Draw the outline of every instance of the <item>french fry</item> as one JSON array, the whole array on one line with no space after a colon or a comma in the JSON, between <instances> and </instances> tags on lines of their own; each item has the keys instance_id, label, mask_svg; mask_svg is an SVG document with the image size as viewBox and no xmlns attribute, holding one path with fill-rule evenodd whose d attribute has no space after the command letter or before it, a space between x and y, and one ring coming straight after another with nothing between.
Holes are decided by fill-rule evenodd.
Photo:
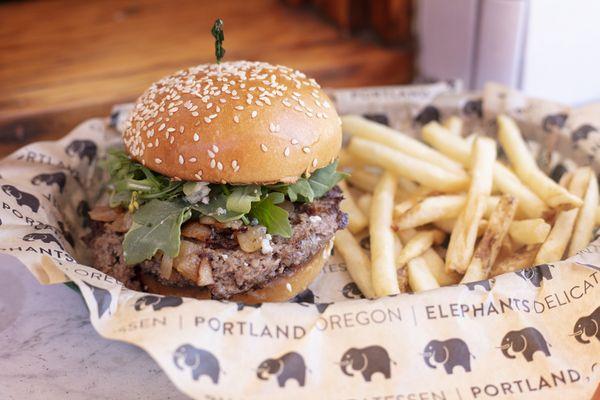
<instances>
[{"instance_id":1,"label":"french fry","mask_svg":"<svg viewBox=\"0 0 600 400\"><path fill-rule=\"evenodd\" d=\"M336 250L342 257L345 261L348 271L353 280L357 285L365 297L371 298L375 298L375 292L372 285L371 271L371 267L369 258L353 235L346 229L337 232L334 239L334 245Z\"/></svg>"},{"instance_id":2,"label":"french fry","mask_svg":"<svg viewBox=\"0 0 600 400\"><path fill-rule=\"evenodd\" d=\"M467 195L441 195L423 198L411 207L415 200L411 203L409 199L395 206L394 210L394 214L396 218L394 226L398 229L407 229L417 227L444 219L456 219L464 207L467 199ZM499 198L494 196L486 197L486 207L484 215L489 216L498 204Z\"/></svg>"},{"instance_id":3,"label":"french fry","mask_svg":"<svg viewBox=\"0 0 600 400\"><path fill-rule=\"evenodd\" d=\"M445 233L439 230L429 230L427 231L421 231L416 233L409 241L405 242L402 250L396 260L398 265L402 266L412 259L419 256L432 246L434 243L439 244L445 239Z\"/></svg>"},{"instance_id":4,"label":"french fry","mask_svg":"<svg viewBox=\"0 0 600 400\"><path fill-rule=\"evenodd\" d=\"M509 229L509 235L515 242L527 245L543 243L546 239L551 229L551 225L547 223L544 219L539 218L535 219L531 219L516 221L512 222Z\"/></svg>"},{"instance_id":5,"label":"french fry","mask_svg":"<svg viewBox=\"0 0 600 400\"><path fill-rule=\"evenodd\" d=\"M494 277L502 274L519 270L534 264L535 257L540 247L539 243L538 245L533 245L525 246L518 250L510 253L504 257L499 257L497 261L492 268L490 273L490 277Z\"/></svg>"},{"instance_id":6,"label":"french fry","mask_svg":"<svg viewBox=\"0 0 600 400\"><path fill-rule=\"evenodd\" d=\"M358 200L357 203L362 212L366 215L370 215L370 206L372 198L371 194L367 193L361 195Z\"/></svg>"},{"instance_id":7,"label":"french fry","mask_svg":"<svg viewBox=\"0 0 600 400\"><path fill-rule=\"evenodd\" d=\"M368 192L373 192L374 189L380 177L380 176L374 173L367 171L363 169L354 169L351 173L347 180L351 185L363 191Z\"/></svg>"},{"instance_id":8,"label":"french fry","mask_svg":"<svg viewBox=\"0 0 600 400\"><path fill-rule=\"evenodd\" d=\"M519 205L518 209L528 218L536 218L541 217L548 208L544 202L532 191L517 178L512 171L501 163L497 161L494 166L494 186L503 193L513 195L518 201ZM471 147L465 139L451 134L443 127L436 122L431 122L423 127L422 131L423 139L432 146L463 165L468 167Z\"/></svg>"},{"instance_id":9,"label":"french fry","mask_svg":"<svg viewBox=\"0 0 600 400\"><path fill-rule=\"evenodd\" d=\"M424 260L430 272L438 283L439 285L443 286L455 284L460 281L460 275L452 271L448 272L446 270L444 261L432 247L419 256ZM408 242L418 232L413 229L408 229L403 231L399 231L398 235L404 243Z\"/></svg>"},{"instance_id":10,"label":"french fry","mask_svg":"<svg viewBox=\"0 0 600 400\"><path fill-rule=\"evenodd\" d=\"M359 232L368 226L369 221L368 221L367 217L356 204L345 182L341 180L338 184L342 190L344 198L340 204L341 210L347 213L349 218L348 223L348 229L351 233L355 233Z\"/></svg>"},{"instance_id":11,"label":"french fry","mask_svg":"<svg viewBox=\"0 0 600 400\"><path fill-rule=\"evenodd\" d=\"M356 168L360 168L364 166L363 162L350 155L346 149L342 148L338 156L338 163L339 167L343 168L345 167Z\"/></svg>"},{"instance_id":12,"label":"french fry","mask_svg":"<svg viewBox=\"0 0 600 400\"><path fill-rule=\"evenodd\" d=\"M454 172L460 176L464 171L461 165L421 142L407 135L381 124L366 119L357 115L347 115L342 117L342 122L343 130L353 136L382 144L389 148L394 149L414 158L419 159L438 166L443 169Z\"/></svg>"},{"instance_id":13,"label":"french fry","mask_svg":"<svg viewBox=\"0 0 600 400\"><path fill-rule=\"evenodd\" d=\"M399 190L400 190L406 193L415 193L419 191L419 186L415 183L405 178L401 177L397 177Z\"/></svg>"},{"instance_id":14,"label":"french fry","mask_svg":"<svg viewBox=\"0 0 600 400\"><path fill-rule=\"evenodd\" d=\"M372 199L370 210L370 222L369 226L371 253L372 277L373 286L375 293L378 297L399 293L398 278L396 270L394 252L394 234L391 227L392 223L393 202L397 184L396 180L392 173L385 171L375 188Z\"/></svg>"},{"instance_id":15,"label":"french fry","mask_svg":"<svg viewBox=\"0 0 600 400\"><path fill-rule=\"evenodd\" d=\"M512 165L520 179L524 182L541 198L551 207L563 209L570 209L581 206L582 202L580 198L559 185L541 171L535 161L528 149L515 122L510 118L506 116L500 116L497 118L498 124L498 137Z\"/></svg>"},{"instance_id":16,"label":"french fry","mask_svg":"<svg viewBox=\"0 0 600 400\"><path fill-rule=\"evenodd\" d=\"M381 144L360 138L352 138L348 147L349 152L355 156L391 172L396 175L419 183L425 186L442 191L455 191L465 188L468 184L468 177L466 173L459 173L444 169L439 166L423 160L415 158Z\"/></svg>"},{"instance_id":17,"label":"french fry","mask_svg":"<svg viewBox=\"0 0 600 400\"><path fill-rule=\"evenodd\" d=\"M562 259L572 234L579 210L576 208L559 212L556 218L553 226L547 238L540 248L535 259L535 264L544 264ZM579 168L574 172L569 184L569 191L574 195L582 198L587 189L590 176L590 170L585 168Z\"/></svg>"},{"instance_id":18,"label":"french fry","mask_svg":"<svg viewBox=\"0 0 600 400\"><path fill-rule=\"evenodd\" d=\"M600 225L600 206L599 206L596 211L595 220L595 224L596 226Z\"/></svg>"},{"instance_id":19,"label":"french fry","mask_svg":"<svg viewBox=\"0 0 600 400\"><path fill-rule=\"evenodd\" d=\"M453 135L458 136L462 136L463 121L460 117L456 116L451 116L446 119L444 123L444 127Z\"/></svg>"},{"instance_id":20,"label":"french fry","mask_svg":"<svg viewBox=\"0 0 600 400\"><path fill-rule=\"evenodd\" d=\"M583 204L578 213L568 250L567 256L572 256L587 246L592 240L596 214L598 207L599 196L598 189L598 183L595 175L589 167L584 169L586 169L589 175L587 187L583 196Z\"/></svg>"},{"instance_id":21,"label":"french fry","mask_svg":"<svg viewBox=\"0 0 600 400\"><path fill-rule=\"evenodd\" d=\"M482 218L486 207L486 198L490 195L492 187L493 168L496 157L496 144L492 139L480 137L475 140L473 145L471 167L471 183L467 197L466 205L458 218L451 235L446 258L446 269L464 273L468 266L473 254L479 222Z\"/></svg>"},{"instance_id":22,"label":"french fry","mask_svg":"<svg viewBox=\"0 0 600 400\"><path fill-rule=\"evenodd\" d=\"M422 291L434 289L440 287L440 286L428 267L427 263L423 257L417 257L408 261L407 267L408 279L408 283L413 292L417 293Z\"/></svg>"},{"instance_id":23,"label":"french fry","mask_svg":"<svg viewBox=\"0 0 600 400\"><path fill-rule=\"evenodd\" d=\"M517 207L517 200L508 194L501 197L497 207L491 215L486 229L481 240L478 244L461 283L465 283L482 280L487 278L499 252L503 241L509 229L510 224L514 217Z\"/></svg>"}]
</instances>

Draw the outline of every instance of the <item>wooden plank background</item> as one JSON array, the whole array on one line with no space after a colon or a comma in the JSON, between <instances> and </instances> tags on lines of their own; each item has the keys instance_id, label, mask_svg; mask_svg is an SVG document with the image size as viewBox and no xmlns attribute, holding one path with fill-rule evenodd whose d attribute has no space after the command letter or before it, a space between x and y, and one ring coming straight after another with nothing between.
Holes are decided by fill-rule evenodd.
<instances>
[{"instance_id":1,"label":"wooden plank background","mask_svg":"<svg viewBox=\"0 0 600 400\"><path fill-rule=\"evenodd\" d=\"M276 0L177 1L144 0L64 1L16 2L0 4L0 155L4 155L31 141L57 138L88 117L107 115L113 104L133 100L153 81L180 68L214 60L214 49L210 29L215 18L222 17L225 22L225 60L249 59L284 64L300 69L317 79L323 86L338 87L406 83L412 79L412 53L410 47L384 47L371 37L352 37L343 33L311 7L293 7Z\"/></svg>"}]
</instances>

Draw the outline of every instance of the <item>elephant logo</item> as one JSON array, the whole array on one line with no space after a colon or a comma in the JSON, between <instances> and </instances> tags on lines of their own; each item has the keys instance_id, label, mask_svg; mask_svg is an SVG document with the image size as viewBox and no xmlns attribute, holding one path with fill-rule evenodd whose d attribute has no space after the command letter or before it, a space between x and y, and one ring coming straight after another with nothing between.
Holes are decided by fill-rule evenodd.
<instances>
[{"instance_id":1,"label":"elephant logo","mask_svg":"<svg viewBox=\"0 0 600 400\"><path fill-rule=\"evenodd\" d=\"M537 266L521 270L515 272L515 274L534 285L536 287L541 287L543 279L552 280L552 276L549 264L543 264Z\"/></svg>"},{"instance_id":2,"label":"elephant logo","mask_svg":"<svg viewBox=\"0 0 600 400\"><path fill-rule=\"evenodd\" d=\"M576 130L572 132L571 137L573 142L576 143L580 141L582 141L587 140L590 133L599 131L593 126L588 124L584 124L576 129Z\"/></svg>"},{"instance_id":3,"label":"elephant logo","mask_svg":"<svg viewBox=\"0 0 600 400\"><path fill-rule=\"evenodd\" d=\"M261 380L268 380L271 375L276 375L279 387L284 388L288 380L296 380L300 387L304 387L305 383L307 369L303 358L298 352L289 352L278 358L269 358L260 363L257 369L257 377Z\"/></svg>"},{"instance_id":4,"label":"elephant logo","mask_svg":"<svg viewBox=\"0 0 600 400\"><path fill-rule=\"evenodd\" d=\"M458 338L452 338L444 341L436 340L431 340L426 346L422 355L424 359L425 364L432 369L437 369L436 365L432 364L431 357L438 364L442 364L447 374L452 374L456 366L461 366L467 373L471 371L470 359L475 357L471 353L466 343L462 340Z\"/></svg>"},{"instance_id":5,"label":"elephant logo","mask_svg":"<svg viewBox=\"0 0 600 400\"><path fill-rule=\"evenodd\" d=\"M474 291L477 286L483 287L482 288L486 291L490 291L494 282L493 278L489 280L483 280L464 283L463 285L467 287L470 291Z\"/></svg>"},{"instance_id":6,"label":"elephant logo","mask_svg":"<svg viewBox=\"0 0 600 400\"><path fill-rule=\"evenodd\" d=\"M563 128L565 124L569 114L563 113L554 114L548 115L543 119L542 124L543 130L547 132L551 132L555 128L559 129Z\"/></svg>"},{"instance_id":7,"label":"elephant logo","mask_svg":"<svg viewBox=\"0 0 600 400\"><path fill-rule=\"evenodd\" d=\"M70 156L78 156L80 160L87 158L90 165L96 157L97 153L97 145L93 141L87 140L73 140L65 149L65 153Z\"/></svg>"},{"instance_id":8,"label":"elephant logo","mask_svg":"<svg viewBox=\"0 0 600 400\"><path fill-rule=\"evenodd\" d=\"M508 350L512 350L513 353L522 353L527 362L532 362L534 353L539 351L543 352L546 356L550 356L549 346L540 331L533 327L527 327L520 330L510 331L503 337L500 348L504 356L510 359L514 359L516 356L510 354Z\"/></svg>"},{"instance_id":9,"label":"elephant logo","mask_svg":"<svg viewBox=\"0 0 600 400\"><path fill-rule=\"evenodd\" d=\"M58 221L58 225L61 232L63 236L72 247L74 247L74 239L70 232L65 229L65 226L63 222L62 221Z\"/></svg>"},{"instance_id":10,"label":"elephant logo","mask_svg":"<svg viewBox=\"0 0 600 400\"><path fill-rule=\"evenodd\" d=\"M84 200L80 201L77 207L77 214L82 220L82 227L87 228L85 227L89 227L90 223L89 213L90 209L88 202Z\"/></svg>"},{"instance_id":11,"label":"elephant logo","mask_svg":"<svg viewBox=\"0 0 600 400\"><path fill-rule=\"evenodd\" d=\"M566 167L563 164L559 163L554 167L550 173L550 177L556 182L559 182L563 175L568 171Z\"/></svg>"},{"instance_id":12,"label":"elephant logo","mask_svg":"<svg viewBox=\"0 0 600 400\"><path fill-rule=\"evenodd\" d=\"M180 297L170 296L145 295L137 299L134 306L135 311L140 311L151 305L154 311L158 311L163 308L170 307L177 307L183 303L183 301Z\"/></svg>"},{"instance_id":13,"label":"elephant logo","mask_svg":"<svg viewBox=\"0 0 600 400\"><path fill-rule=\"evenodd\" d=\"M209 377L214 384L218 384L220 369L219 361L213 354L205 350L197 348L189 344L183 344L176 349L173 356L173 361L176 367L181 370L188 368L191 372L193 380L198 380L205 375ZM183 365L181 364L183 360Z\"/></svg>"},{"instance_id":14,"label":"elephant logo","mask_svg":"<svg viewBox=\"0 0 600 400\"><path fill-rule=\"evenodd\" d=\"M48 233L29 233L31 234L27 234L21 239L28 242L39 240L47 244L51 243L55 243L59 246L61 250L64 250L64 248L57 238L53 235Z\"/></svg>"},{"instance_id":15,"label":"elephant logo","mask_svg":"<svg viewBox=\"0 0 600 400\"><path fill-rule=\"evenodd\" d=\"M262 303L250 304L241 303L237 303L237 311L240 311L247 307L249 307L257 309L261 307L262 305Z\"/></svg>"},{"instance_id":16,"label":"elephant logo","mask_svg":"<svg viewBox=\"0 0 600 400\"><path fill-rule=\"evenodd\" d=\"M11 197L15 198L16 202L20 207L24 205L28 207L35 213L38 211L40 204L39 200L33 195L29 193L21 191L15 187L11 185L2 185L1 187L4 192Z\"/></svg>"},{"instance_id":17,"label":"elephant logo","mask_svg":"<svg viewBox=\"0 0 600 400\"><path fill-rule=\"evenodd\" d=\"M389 120L386 114L363 114L364 118L384 125L389 126Z\"/></svg>"},{"instance_id":18,"label":"elephant logo","mask_svg":"<svg viewBox=\"0 0 600 400\"><path fill-rule=\"evenodd\" d=\"M573 330L573 334L572 334L579 343L586 344L590 343L590 340L586 338L591 338L595 337L600 342L600 306L589 315L585 316L578 319L575 324Z\"/></svg>"},{"instance_id":19,"label":"elephant logo","mask_svg":"<svg viewBox=\"0 0 600 400\"><path fill-rule=\"evenodd\" d=\"M317 309L320 314L324 313L325 311L332 303L316 303L314 294L311 289L306 289L298 294L290 301L297 303L302 306L306 306L309 304L313 304Z\"/></svg>"},{"instance_id":20,"label":"elephant logo","mask_svg":"<svg viewBox=\"0 0 600 400\"><path fill-rule=\"evenodd\" d=\"M440 113L438 109L433 106L429 105L422 109L419 113L415 118L415 121L417 124L424 125L432 121L440 121Z\"/></svg>"},{"instance_id":21,"label":"elephant logo","mask_svg":"<svg viewBox=\"0 0 600 400\"><path fill-rule=\"evenodd\" d=\"M99 320L110 308L110 305L112 301L112 295L108 290L91 285L86 282L83 282L91 291L97 305L98 316Z\"/></svg>"},{"instance_id":22,"label":"elephant logo","mask_svg":"<svg viewBox=\"0 0 600 400\"><path fill-rule=\"evenodd\" d=\"M342 294L345 298L350 299L364 299L365 297L360 290L355 282L351 282L347 284L342 288Z\"/></svg>"},{"instance_id":23,"label":"elephant logo","mask_svg":"<svg viewBox=\"0 0 600 400\"><path fill-rule=\"evenodd\" d=\"M479 117L477 118L482 118L483 114L483 107L482 100L480 99L475 99L467 101L463 107L463 113L468 116Z\"/></svg>"},{"instance_id":24,"label":"elephant logo","mask_svg":"<svg viewBox=\"0 0 600 400\"><path fill-rule=\"evenodd\" d=\"M66 183L66 174L63 172L55 172L57 173L47 174L45 173L37 175L31 179L31 183L34 185L39 185L43 183L49 186L56 184L58 186L60 193L63 193L63 190Z\"/></svg>"},{"instance_id":25,"label":"elephant logo","mask_svg":"<svg viewBox=\"0 0 600 400\"><path fill-rule=\"evenodd\" d=\"M386 380L391 378L391 364L392 362L386 349L380 346L375 345L362 348L349 348L342 356L339 364L343 373L348 376L355 376L348 369L350 366L352 371L359 372L366 382L370 382L374 374L379 373L383 374Z\"/></svg>"}]
</instances>

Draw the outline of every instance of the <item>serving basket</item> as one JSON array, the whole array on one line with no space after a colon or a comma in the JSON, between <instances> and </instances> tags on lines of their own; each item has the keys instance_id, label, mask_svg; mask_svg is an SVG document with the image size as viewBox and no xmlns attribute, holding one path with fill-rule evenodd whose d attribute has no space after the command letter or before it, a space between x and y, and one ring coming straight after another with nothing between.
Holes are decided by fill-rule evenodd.
<instances>
[{"instance_id":1,"label":"serving basket","mask_svg":"<svg viewBox=\"0 0 600 400\"><path fill-rule=\"evenodd\" d=\"M416 294L408 293L372 300L364 299L348 275L344 261L334 254L316 281L294 302L248 306L232 302L160 296L126 289L121 283L88 265L88 250L80 239L90 230L87 212L99 197L103 173L98 164L108 148L119 143L123 123L131 105L116 106L111 117L86 120L59 141L30 143L0 162L1 202L0 251L16 257L43 285L69 282L80 290L89 309L91 323L101 336L137 345L150 354L179 389L193 398L257 399L261 398L404 399L414 398L447 399L523 398L534 399L586 399L592 396L600 378L600 312L599 291L600 239L567 260L505 274L472 284L449 286ZM504 113L514 117L543 169L554 176L582 164L600 170L600 105L574 109L557 103L531 98L498 85L488 84L481 93L463 93L454 83L438 83L427 85L328 90L340 114L359 114L417 137L423 123L457 114L464 119L465 131L495 136L495 116ZM510 354L500 348L507 340L514 345Z\"/></svg>"}]
</instances>

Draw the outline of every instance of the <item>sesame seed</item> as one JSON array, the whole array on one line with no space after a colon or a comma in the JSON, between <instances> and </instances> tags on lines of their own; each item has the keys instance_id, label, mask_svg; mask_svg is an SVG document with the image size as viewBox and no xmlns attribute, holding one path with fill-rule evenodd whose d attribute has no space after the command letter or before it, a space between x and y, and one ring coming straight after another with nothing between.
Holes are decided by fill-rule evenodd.
<instances>
[{"instance_id":1,"label":"sesame seed","mask_svg":"<svg viewBox=\"0 0 600 400\"><path fill-rule=\"evenodd\" d=\"M171 136L169 140L169 143L172 144L173 144L175 137L173 136Z\"/></svg>"},{"instance_id":2,"label":"sesame seed","mask_svg":"<svg viewBox=\"0 0 600 400\"><path fill-rule=\"evenodd\" d=\"M197 117L199 116L199 113L197 112L192 112L192 116Z\"/></svg>"},{"instance_id":3,"label":"sesame seed","mask_svg":"<svg viewBox=\"0 0 600 400\"><path fill-rule=\"evenodd\" d=\"M194 176L198 179L200 180L202 177L203 171L201 170L199 170Z\"/></svg>"},{"instance_id":4,"label":"sesame seed","mask_svg":"<svg viewBox=\"0 0 600 400\"><path fill-rule=\"evenodd\" d=\"M211 119L213 119L217 117L217 114L212 114L208 117Z\"/></svg>"},{"instance_id":5,"label":"sesame seed","mask_svg":"<svg viewBox=\"0 0 600 400\"><path fill-rule=\"evenodd\" d=\"M323 103L322 103L324 108L329 109L330 107L330 105L328 101L323 101Z\"/></svg>"},{"instance_id":6,"label":"sesame seed","mask_svg":"<svg viewBox=\"0 0 600 400\"><path fill-rule=\"evenodd\" d=\"M312 166L315 167L317 166L317 159L315 159L317 158L313 159Z\"/></svg>"},{"instance_id":7,"label":"sesame seed","mask_svg":"<svg viewBox=\"0 0 600 400\"><path fill-rule=\"evenodd\" d=\"M232 160L231 165L234 170L238 167L238 163L237 160Z\"/></svg>"},{"instance_id":8,"label":"sesame seed","mask_svg":"<svg viewBox=\"0 0 600 400\"><path fill-rule=\"evenodd\" d=\"M159 126L158 131L162 131L166 126L165 123L163 123Z\"/></svg>"},{"instance_id":9,"label":"sesame seed","mask_svg":"<svg viewBox=\"0 0 600 400\"><path fill-rule=\"evenodd\" d=\"M193 163L197 162L197 158L195 157L191 157L187 160L191 163Z\"/></svg>"},{"instance_id":10,"label":"sesame seed","mask_svg":"<svg viewBox=\"0 0 600 400\"><path fill-rule=\"evenodd\" d=\"M293 107L294 109L294 110L298 111L303 112L302 108L299 106L297 105Z\"/></svg>"},{"instance_id":11,"label":"sesame seed","mask_svg":"<svg viewBox=\"0 0 600 400\"><path fill-rule=\"evenodd\" d=\"M263 105L263 104L260 100L256 100L255 103L257 105L262 107Z\"/></svg>"},{"instance_id":12,"label":"sesame seed","mask_svg":"<svg viewBox=\"0 0 600 400\"><path fill-rule=\"evenodd\" d=\"M184 157L180 154L178 157L179 164L184 164Z\"/></svg>"},{"instance_id":13,"label":"sesame seed","mask_svg":"<svg viewBox=\"0 0 600 400\"><path fill-rule=\"evenodd\" d=\"M217 165L217 169L221 171L223 170L223 166L221 162L218 162Z\"/></svg>"},{"instance_id":14,"label":"sesame seed","mask_svg":"<svg viewBox=\"0 0 600 400\"><path fill-rule=\"evenodd\" d=\"M219 151L219 147L213 144L212 147L213 151L216 153L220 152Z\"/></svg>"},{"instance_id":15,"label":"sesame seed","mask_svg":"<svg viewBox=\"0 0 600 400\"><path fill-rule=\"evenodd\" d=\"M208 155L210 158L214 158L215 157L215 153L213 151L209 150L207 150Z\"/></svg>"},{"instance_id":16,"label":"sesame seed","mask_svg":"<svg viewBox=\"0 0 600 400\"><path fill-rule=\"evenodd\" d=\"M233 119L235 123L239 123L240 121L240 119L238 115L234 115Z\"/></svg>"},{"instance_id":17,"label":"sesame seed","mask_svg":"<svg viewBox=\"0 0 600 400\"><path fill-rule=\"evenodd\" d=\"M173 131L174 133L176 129L172 127L168 127L170 128L167 128L167 132L172 133Z\"/></svg>"},{"instance_id":18,"label":"sesame seed","mask_svg":"<svg viewBox=\"0 0 600 400\"><path fill-rule=\"evenodd\" d=\"M210 123L211 121L211 119L207 117L204 117L204 121L207 123Z\"/></svg>"},{"instance_id":19,"label":"sesame seed","mask_svg":"<svg viewBox=\"0 0 600 400\"><path fill-rule=\"evenodd\" d=\"M211 159L209 166L210 164L210 168L214 169L216 165L216 161L213 159Z\"/></svg>"},{"instance_id":20,"label":"sesame seed","mask_svg":"<svg viewBox=\"0 0 600 400\"><path fill-rule=\"evenodd\" d=\"M290 107L291 107L292 104L286 99L283 99L282 102L285 106Z\"/></svg>"},{"instance_id":21,"label":"sesame seed","mask_svg":"<svg viewBox=\"0 0 600 400\"><path fill-rule=\"evenodd\" d=\"M197 142L198 140L199 142L199 137L198 133L194 133L193 138L193 140Z\"/></svg>"},{"instance_id":22,"label":"sesame seed","mask_svg":"<svg viewBox=\"0 0 600 400\"><path fill-rule=\"evenodd\" d=\"M307 154L310 153L310 148L308 147L303 147L302 151Z\"/></svg>"},{"instance_id":23,"label":"sesame seed","mask_svg":"<svg viewBox=\"0 0 600 400\"><path fill-rule=\"evenodd\" d=\"M271 105L271 101L266 97L263 97L262 99L267 105Z\"/></svg>"},{"instance_id":24,"label":"sesame seed","mask_svg":"<svg viewBox=\"0 0 600 400\"><path fill-rule=\"evenodd\" d=\"M269 130L274 133L277 132L277 128L276 124L272 123L270 123L269 126Z\"/></svg>"},{"instance_id":25,"label":"sesame seed","mask_svg":"<svg viewBox=\"0 0 600 400\"><path fill-rule=\"evenodd\" d=\"M244 108L244 107L240 105L234 107L235 109L240 111L245 109Z\"/></svg>"},{"instance_id":26,"label":"sesame seed","mask_svg":"<svg viewBox=\"0 0 600 400\"><path fill-rule=\"evenodd\" d=\"M179 131L180 133L184 133L185 128L182 124L182 126L180 126Z\"/></svg>"},{"instance_id":27,"label":"sesame seed","mask_svg":"<svg viewBox=\"0 0 600 400\"><path fill-rule=\"evenodd\" d=\"M154 160L156 164L161 164L162 162L163 161L159 158L155 158L155 160Z\"/></svg>"},{"instance_id":28,"label":"sesame seed","mask_svg":"<svg viewBox=\"0 0 600 400\"><path fill-rule=\"evenodd\" d=\"M268 148L265 144L261 144L260 146L262 151L265 152L269 151L268 150Z\"/></svg>"},{"instance_id":29,"label":"sesame seed","mask_svg":"<svg viewBox=\"0 0 600 400\"><path fill-rule=\"evenodd\" d=\"M284 155L285 157L289 157L290 151L289 147L286 147L284 151Z\"/></svg>"},{"instance_id":30,"label":"sesame seed","mask_svg":"<svg viewBox=\"0 0 600 400\"><path fill-rule=\"evenodd\" d=\"M299 143L297 139L291 139L291 144L293 145L297 145Z\"/></svg>"},{"instance_id":31,"label":"sesame seed","mask_svg":"<svg viewBox=\"0 0 600 400\"><path fill-rule=\"evenodd\" d=\"M253 112L252 110L251 117L252 118L254 118L252 119L256 118L257 114L258 114L256 110L254 110Z\"/></svg>"}]
</instances>

